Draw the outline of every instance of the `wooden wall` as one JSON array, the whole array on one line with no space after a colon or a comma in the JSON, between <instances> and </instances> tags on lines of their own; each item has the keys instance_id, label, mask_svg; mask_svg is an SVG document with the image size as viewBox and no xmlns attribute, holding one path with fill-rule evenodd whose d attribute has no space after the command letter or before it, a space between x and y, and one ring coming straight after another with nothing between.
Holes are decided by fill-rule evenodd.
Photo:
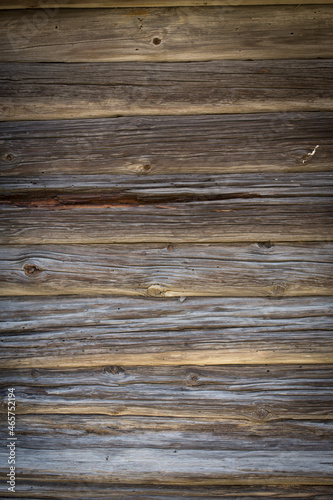
<instances>
[{"instance_id":1,"label":"wooden wall","mask_svg":"<svg viewBox=\"0 0 333 500\"><path fill-rule=\"evenodd\" d=\"M1 384L4 444L7 437L7 387L16 387L17 483L15 495L2 488L0 498L41 499L195 500L204 499L293 499L328 500L333 498L332 326L333 42L333 6L329 0L316 4L286 0L182 0L49 0L45 2L0 0L0 167L1 201L0 230ZM0 451L2 473L8 473L6 445Z\"/></svg>"}]
</instances>

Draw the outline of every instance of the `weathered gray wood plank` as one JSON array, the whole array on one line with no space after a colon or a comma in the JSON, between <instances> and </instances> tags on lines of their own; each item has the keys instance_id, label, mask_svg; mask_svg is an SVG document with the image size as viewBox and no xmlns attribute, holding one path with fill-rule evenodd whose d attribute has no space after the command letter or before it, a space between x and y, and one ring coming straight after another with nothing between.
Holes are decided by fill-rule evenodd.
<instances>
[{"instance_id":1,"label":"weathered gray wood plank","mask_svg":"<svg viewBox=\"0 0 333 500\"><path fill-rule=\"evenodd\" d=\"M111 448L103 450L97 448L75 449L69 447L63 450L45 450L21 448L17 463L22 477L31 479L82 482L102 482L106 477L114 484L134 483L141 484L205 485L248 484L277 484L275 483L333 485L332 468L332 452L328 451L290 451L277 452L270 450L247 452L228 450L217 451L195 450L178 450L176 454L173 450L155 450L151 448ZM2 464L7 456L7 450L0 449ZM38 471L35 467L38 462Z\"/></svg>"},{"instance_id":2,"label":"weathered gray wood plank","mask_svg":"<svg viewBox=\"0 0 333 500\"><path fill-rule=\"evenodd\" d=\"M68 174L61 175L25 176L0 176L1 201L4 205L36 208L51 207L61 209L79 207L117 205L157 204L165 202L192 203L196 201L207 201L229 200L234 203L237 199L242 204L244 200L255 199L260 203L261 198L271 199L271 203L289 203L293 200L302 203L302 199L316 197L324 199L333 195L333 172L270 173L262 172L258 173L224 174L183 174L144 176L103 174L87 175L71 175L68 170Z\"/></svg>"},{"instance_id":3,"label":"weathered gray wood plank","mask_svg":"<svg viewBox=\"0 0 333 500\"><path fill-rule=\"evenodd\" d=\"M188 364L240 363L244 360L249 363L271 362L276 363L296 362L303 363L327 362L331 355L331 332L333 328L333 305L330 297L262 298L197 298L154 300L136 297L85 297L38 296L38 297L0 298L1 324L2 366L22 368L26 366L33 370L32 375L38 377L37 367L52 367L56 366L83 367L124 363L153 365Z\"/></svg>"},{"instance_id":4,"label":"weathered gray wood plank","mask_svg":"<svg viewBox=\"0 0 333 500\"><path fill-rule=\"evenodd\" d=\"M218 366L110 366L82 369L56 369L55 362L50 369L24 370L24 363L19 370L5 370L1 372L1 379L4 386L1 393L5 394L9 383L16 388L17 414L33 414L35 421L39 422L39 415L55 414L66 415L108 415L117 418L121 416L136 417L146 417L147 425L154 426L149 417L190 418L194 422L203 419L212 422L223 422L226 430L232 419L244 424L244 432L248 433L251 426L287 421L285 430L288 434L288 421L298 420L321 421L333 419L332 398L333 371L331 365L301 365ZM216 449L242 449L240 444L231 446L230 440ZM280 433L281 442L277 449L288 451L287 444L283 445L283 434ZM305 437L310 425L299 422ZM118 442L120 447L137 447L139 443L135 444ZM184 449L201 449L192 443L187 447L184 439ZM119 427L115 424L112 430L117 439ZM295 436L302 431L295 426ZM161 430L166 428L161 420ZM318 424L317 429L320 435L321 429ZM95 447L100 449L100 445L96 442ZM251 444L245 447L250 451ZM276 429L275 438L279 435ZM149 446L155 447L152 441ZM251 448L258 450L256 445ZM206 450L210 449L208 442Z\"/></svg>"},{"instance_id":5,"label":"weathered gray wood plank","mask_svg":"<svg viewBox=\"0 0 333 500\"><path fill-rule=\"evenodd\" d=\"M1 120L36 120L110 117L121 115L180 115L199 114L307 111L333 111L333 62L329 60L269 60L265 61L225 61L182 63L96 63L81 64L45 63L3 63L0 70Z\"/></svg>"},{"instance_id":6,"label":"weathered gray wood plank","mask_svg":"<svg viewBox=\"0 0 333 500\"><path fill-rule=\"evenodd\" d=\"M289 6L191 7L144 9L138 13L132 9L61 9L51 14L42 10L27 10L22 17L19 10L3 11L0 20L1 61L15 62L76 62L119 61L190 61L232 59L296 59L333 58L333 5L301 5L297 8Z\"/></svg>"},{"instance_id":7,"label":"weathered gray wood plank","mask_svg":"<svg viewBox=\"0 0 333 500\"><path fill-rule=\"evenodd\" d=\"M94 175L162 175L195 173L206 174L274 171L278 172L323 171L333 169L333 113L296 113L246 114L198 116L131 117L83 120L13 122L0 123L0 171L2 176L23 176L28 183L27 176L36 177L41 175L41 181L50 176Z\"/></svg>"},{"instance_id":8,"label":"weathered gray wood plank","mask_svg":"<svg viewBox=\"0 0 333 500\"><path fill-rule=\"evenodd\" d=\"M94 447L102 449L113 447L133 448L148 447L157 449L188 450L225 450L232 449L236 450L253 451L265 448L277 451L300 450L317 450L330 451L333 434L333 423L329 420L320 420L320 416L315 414L314 420L274 419L271 414L267 420L259 417L266 414L262 407L238 419L230 420L213 415L208 419L194 413L193 417L159 417L122 416L66 414L39 414L19 413L19 424L17 430L17 437L22 448L53 449L57 450L67 448L70 441L72 448L76 449ZM36 390L35 403L39 407L41 390L52 390L45 387L43 378L42 385L32 385L29 394ZM7 438L5 432L1 429L1 438ZM30 380L28 373L26 382Z\"/></svg>"},{"instance_id":9,"label":"weathered gray wood plank","mask_svg":"<svg viewBox=\"0 0 333 500\"><path fill-rule=\"evenodd\" d=\"M125 245L66 245L4 246L0 247L2 281L0 291L1 295L26 295L93 294L97 293L135 295L155 297L186 296L275 296L328 295L332 293L332 243L290 244L273 244L265 242L252 244L198 245L147 244Z\"/></svg>"}]
</instances>

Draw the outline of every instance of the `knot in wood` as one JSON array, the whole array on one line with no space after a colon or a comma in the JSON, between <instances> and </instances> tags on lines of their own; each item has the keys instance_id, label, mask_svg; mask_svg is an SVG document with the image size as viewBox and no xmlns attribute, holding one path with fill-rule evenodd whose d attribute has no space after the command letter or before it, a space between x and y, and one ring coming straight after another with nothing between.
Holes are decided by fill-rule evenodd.
<instances>
[{"instance_id":1,"label":"knot in wood","mask_svg":"<svg viewBox=\"0 0 333 500\"><path fill-rule=\"evenodd\" d=\"M104 373L108 373L117 374L124 373L124 369L122 367L118 366L107 366L103 368Z\"/></svg>"},{"instance_id":2,"label":"knot in wood","mask_svg":"<svg viewBox=\"0 0 333 500\"><path fill-rule=\"evenodd\" d=\"M286 290L287 287L285 285L281 284L277 284L272 286L272 294L275 296L281 296L285 294Z\"/></svg>"},{"instance_id":3,"label":"knot in wood","mask_svg":"<svg viewBox=\"0 0 333 500\"><path fill-rule=\"evenodd\" d=\"M147 295L151 297L164 297L167 290L167 289L165 286L157 284L156 284L149 286L147 290Z\"/></svg>"},{"instance_id":4,"label":"knot in wood","mask_svg":"<svg viewBox=\"0 0 333 500\"><path fill-rule=\"evenodd\" d=\"M275 246L274 245L274 244L269 241L264 241L266 242L259 242L257 243L260 248L265 249L269 249Z\"/></svg>"},{"instance_id":5,"label":"knot in wood","mask_svg":"<svg viewBox=\"0 0 333 500\"><path fill-rule=\"evenodd\" d=\"M35 277L39 275L42 271L37 265L33 264L26 264L24 267L24 271L27 276L31 277Z\"/></svg>"},{"instance_id":6,"label":"knot in wood","mask_svg":"<svg viewBox=\"0 0 333 500\"><path fill-rule=\"evenodd\" d=\"M266 420L269 414L269 412L264 408L258 408L253 412L253 416L256 420L261 421L262 421Z\"/></svg>"}]
</instances>

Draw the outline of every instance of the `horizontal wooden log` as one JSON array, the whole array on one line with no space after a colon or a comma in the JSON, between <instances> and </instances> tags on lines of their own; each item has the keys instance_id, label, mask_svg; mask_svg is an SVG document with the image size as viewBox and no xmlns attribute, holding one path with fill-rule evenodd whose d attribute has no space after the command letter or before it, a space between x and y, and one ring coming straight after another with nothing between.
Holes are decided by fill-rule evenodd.
<instances>
[{"instance_id":1,"label":"horizontal wooden log","mask_svg":"<svg viewBox=\"0 0 333 500\"><path fill-rule=\"evenodd\" d=\"M105 477L114 484L120 483L188 485L226 485L269 484L273 485L280 483L307 485L332 485L332 453L327 451L302 451L301 455L296 451L275 452L270 450L246 453L232 450L224 451L188 450L179 450L175 455L174 450L155 450L150 448L134 449L111 448L107 450L92 448L78 450L70 448L63 450L33 450L20 448L20 454L16 461L22 478L49 480L57 479L63 482L97 482L105 481ZM7 456L7 450L1 449L0 456L3 464ZM35 467L38 462L38 471Z\"/></svg>"},{"instance_id":2,"label":"horizontal wooden log","mask_svg":"<svg viewBox=\"0 0 333 500\"><path fill-rule=\"evenodd\" d=\"M291 365L229 366L158 366L148 367L108 366L92 369L40 369L26 372L23 363L19 370L5 370L0 374L4 388L0 393L5 397L8 383L16 389L17 415L32 413L39 422L37 415L57 414L64 415L98 415L142 417L157 417L201 419L216 422L227 420L226 429L232 419L250 426L289 420L333 420L333 414L330 396L332 392L332 366ZM237 444L231 445L230 441L217 449L238 449ZM266 448L249 444L246 450ZM121 439L115 422L112 432ZM303 424L303 436L307 434L306 428L310 429L310 425ZM287 451L287 445L280 444L278 449ZM295 429L295 436L302 434L300 429ZM184 449L196 448L193 443ZM139 442L135 446L130 443L130 447L141 447ZM165 428L161 420L161 430ZM319 425L316 429L321 432Z\"/></svg>"},{"instance_id":3,"label":"horizontal wooden log","mask_svg":"<svg viewBox=\"0 0 333 500\"><path fill-rule=\"evenodd\" d=\"M252 198L259 203L261 198L271 198L270 202L275 205L277 200L281 203L302 202L303 198L317 197L319 202L333 195L333 172L272 173L213 174L197 174L141 176L117 175L70 175L70 173L62 175L24 176L0 176L1 201L2 205L35 208L67 209L77 207L88 207L124 205L156 204L173 202L192 203L196 201L207 201L229 200L233 203L237 200L241 203Z\"/></svg>"},{"instance_id":4,"label":"horizontal wooden log","mask_svg":"<svg viewBox=\"0 0 333 500\"><path fill-rule=\"evenodd\" d=\"M49 368L55 367L82 368L96 365L109 367L120 364L163 365L181 364L185 365L198 363L209 365L218 363L231 364L246 363L255 364L268 362L278 364L290 362L303 364L328 362L332 359L331 336L333 325L332 303L330 297L276 298L197 298L154 300L141 298L117 297L38 297L0 298L1 322L2 367L32 368L31 376L38 377L40 367ZM117 372L117 368L106 368L106 373Z\"/></svg>"},{"instance_id":5,"label":"horizontal wooden log","mask_svg":"<svg viewBox=\"0 0 333 500\"><path fill-rule=\"evenodd\" d=\"M196 487L192 485L180 486L129 485L111 485L106 481L99 484L72 483L68 486L61 483L55 483L51 481L46 483L20 479L20 496L16 495L16 500L31 500L42 499L49 496L54 499L61 499L97 500L101 499L106 500L115 499L119 500L143 498L149 500L178 500L183 497L189 500L215 500L220 497L226 500L256 500L261 497L266 499L299 500L330 500L332 493L333 487L314 485L305 486L279 485L269 486L263 485L225 486L221 487L213 486Z\"/></svg>"},{"instance_id":6,"label":"horizontal wooden log","mask_svg":"<svg viewBox=\"0 0 333 500\"><path fill-rule=\"evenodd\" d=\"M158 117L133 117L81 120L12 122L0 123L0 176L24 177L25 182L29 182L28 177L41 177L41 182L48 177L68 176L67 189L73 184L72 178L79 175L94 175L96 184L100 186L97 175L161 175L197 173L206 174L256 172L288 172L333 170L333 113L285 113ZM112 182L112 176L106 182Z\"/></svg>"},{"instance_id":7,"label":"horizontal wooden log","mask_svg":"<svg viewBox=\"0 0 333 500\"><path fill-rule=\"evenodd\" d=\"M185 243L218 243L266 241L283 242L303 241L330 242L333 237L332 197L311 196L298 199L294 197L283 198L265 197L250 200L221 198L206 201L189 199L185 201L161 200L146 203L132 198L123 198L107 196L62 197L58 201L57 196L35 201L18 198L5 198L1 204L0 227L0 243L8 245L17 244L23 245L64 243L81 244L98 244L160 242Z\"/></svg>"},{"instance_id":8,"label":"horizontal wooden log","mask_svg":"<svg viewBox=\"0 0 333 500\"><path fill-rule=\"evenodd\" d=\"M0 9L12 10L13 9L42 9L47 11L47 9L72 8L122 8L135 7L138 9L132 14L145 15L145 9L142 7L170 7L191 6L195 7L202 6L236 6L259 5L294 5L295 10L299 4L297 0L13 0L11 3L10 0L0 0ZM302 4L315 4L315 0L302 0ZM320 0L318 4L331 4L333 0Z\"/></svg>"},{"instance_id":9,"label":"horizontal wooden log","mask_svg":"<svg viewBox=\"0 0 333 500\"><path fill-rule=\"evenodd\" d=\"M329 451L333 432L333 423L328 420L319 421L316 417L312 420L264 420L259 418L260 412L263 416L266 412L262 409L253 412L252 421L250 416L233 420L222 420L218 417L214 420L213 413L210 420L195 414L191 417L131 417L121 416L56 414L38 415L19 413L19 423L16 434L21 447L33 449L49 449L60 450L68 447L69 441L74 449L94 447L102 449L113 447L120 448L145 448L181 450L236 450L253 451L265 448L277 451L300 450L318 450ZM30 394L35 390L40 396L41 386L31 386ZM7 439L4 428L1 432L1 438ZM36 396L35 403L39 408L40 398Z\"/></svg>"},{"instance_id":10,"label":"horizontal wooden log","mask_svg":"<svg viewBox=\"0 0 333 500\"><path fill-rule=\"evenodd\" d=\"M164 245L141 244L131 245L66 245L4 246L0 247L2 281L0 291L1 295L26 295L93 294L97 293L135 295L154 297L193 296L277 296L328 295L332 294L332 244L327 243L299 244L272 244L268 242L261 242L250 245L241 244L213 245Z\"/></svg>"},{"instance_id":11,"label":"horizontal wooden log","mask_svg":"<svg viewBox=\"0 0 333 500\"><path fill-rule=\"evenodd\" d=\"M193 61L235 59L296 59L332 58L333 5L301 5L295 10L295 6L185 7L135 10L131 9L82 9L28 10L23 14L19 10L3 11L0 22L1 61L14 62L78 62L119 61Z\"/></svg>"},{"instance_id":12,"label":"horizontal wooden log","mask_svg":"<svg viewBox=\"0 0 333 500\"><path fill-rule=\"evenodd\" d=\"M182 63L121 63L56 64L38 63L3 63L0 70L0 91L1 95L0 120L35 120L109 117L123 115L167 115L270 112L307 111L333 111L333 93L332 89L333 65L332 60L269 60L265 61L225 61ZM95 130L90 126L89 130L92 134Z\"/></svg>"},{"instance_id":13,"label":"horizontal wooden log","mask_svg":"<svg viewBox=\"0 0 333 500\"><path fill-rule=\"evenodd\" d=\"M268 242L260 242L252 245L239 244L217 245L158 245L146 244L105 246L101 245L70 245L4 246L0 247L2 284L0 286L0 295L26 295L93 294L95 293L137 295L155 297L190 296L277 296L332 295L332 244L316 243L304 245L300 244L272 244Z\"/></svg>"}]
</instances>

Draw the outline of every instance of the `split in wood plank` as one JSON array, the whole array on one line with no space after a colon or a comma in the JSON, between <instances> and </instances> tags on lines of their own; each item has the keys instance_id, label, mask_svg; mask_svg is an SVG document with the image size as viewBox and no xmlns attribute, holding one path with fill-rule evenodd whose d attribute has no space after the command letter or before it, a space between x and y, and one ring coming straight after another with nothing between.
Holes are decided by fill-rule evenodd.
<instances>
[{"instance_id":1,"label":"split in wood plank","mask_svg":"<svg viewBox=\"0 0 333 500\"><path fill-rule=\"evenodd\" d=\"M278 6L267 6L187 7L144 9L138 13L132 9L64 9L48 12L42 9L22 11L17 10L3 11L0 20L0 60L10 62L62 62L149 61L158 62L219 60L228 59L312 59L333 57L333 5L322 5Z\"/></svg>"},{"instance_id":2,"label":"split in wood plank","mask_svg":"<svg viewBox=\"0 0 333 500\"><path fill-rule=\"evenodd\" d=\"M83 64L45 63L3 63L0 68L1 120L35 120L109 117L123 115L176 115L229 113L327 111L333 111L333 60L268 60L264 61L225 61L182 63L91 63Z\"/></svg>"},{"instance_id":3,"label":"split in wood plank","mask_svg":"<svg viewBox=\"0 0 333 500\"><path fill-rule=\"evenodd\" d=\"M127 117L83 120L11 122L0 123L0 176L22 177L28 186L30 177L41 176L38 185L48 185L48 177L64 179L69 189L72 184L77 185L76 176L80 175L92 180L92 171L97 187L104 186L96 175L110 175L106 182L114 182L111 175L164 176L186 174L210 174L256 172L266 172L333 171L333 113L313 113L236 114L231 115Z\"/></svg>"}]
</instances>

